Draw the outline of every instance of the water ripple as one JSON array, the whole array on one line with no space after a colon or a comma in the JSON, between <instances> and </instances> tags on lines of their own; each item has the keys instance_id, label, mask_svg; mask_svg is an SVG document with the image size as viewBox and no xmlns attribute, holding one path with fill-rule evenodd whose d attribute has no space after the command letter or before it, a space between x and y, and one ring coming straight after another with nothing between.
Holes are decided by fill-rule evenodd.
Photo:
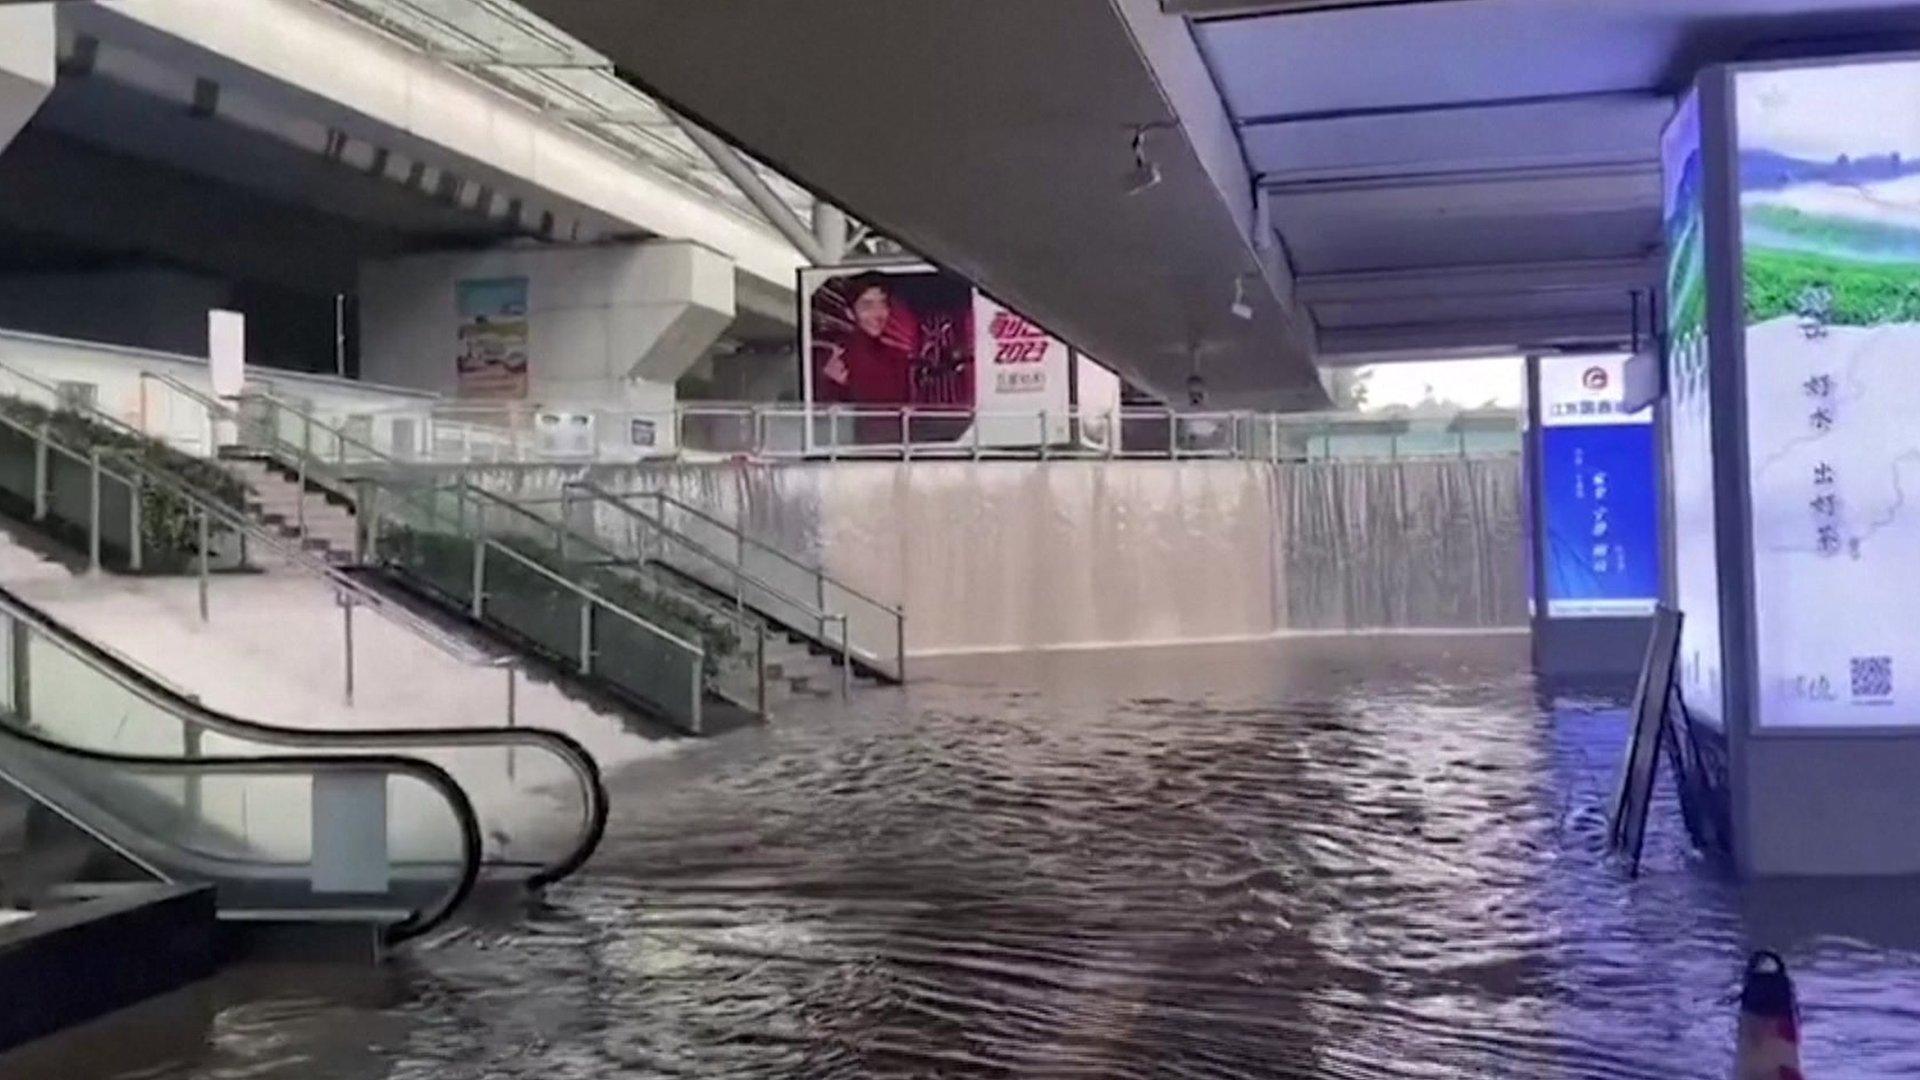
<instances>
[{"instance_id":1,"label":"water ripple","mask_svg":"<svg viewBox=\"0 0 1920 1080\"><path fill-rule=\"evenodd\" d=\"M1727 997L1745 949L1761 943L1786 949L1802 974L1810 1074L1864 1080L1920 1075L1920 934L1895 913L1912 908L1908 884L1738 890L1695 861L1659 806L1644 878L1629 885L1604 857L1605 809L1624 718L1616 707L1544 707L1523 668L1523 641L1320 641L1190 652L1008 658L943 665L909 691L867 694L852 716L828 707L618 775L615 823L593 868L516 922L445 933L378 973L228 977L215 986L208 1021L179 1047L156 1044L145 1065L60 1075L195 1080L246 1078L974 1077L1658 1080L1726 1075L1732 1016Z\"/></svg>"}]
</instances>

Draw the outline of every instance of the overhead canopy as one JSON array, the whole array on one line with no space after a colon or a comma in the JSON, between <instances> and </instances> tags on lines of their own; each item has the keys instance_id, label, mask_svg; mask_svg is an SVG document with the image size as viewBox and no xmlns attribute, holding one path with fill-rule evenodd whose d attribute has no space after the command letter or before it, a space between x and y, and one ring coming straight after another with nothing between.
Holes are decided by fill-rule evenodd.
<instances>
[{"instance_id":1,"label":"overhead canopy","mask_svg":"<svg viewBox=\"0 0 1920 1080\"><path fill-rule=\"evenodd\" d=\"M1658 131L1697 69L1711 63L1777 55L1903 48L1920 35L1920 8L1904 0L883 0L523 0L619 62L630 76L781 169L1175 400L1196 368L1224 404L1308 405L1320 398L1310 364L1626 343L1660 276ZM1160 186L1130 196L1131 132L1142 125ZM1233 315L1236 293L1251 300L1253 319Z\"/></svg>"},{"instance_id":2,"label":"overhead canopy","mask_svg":"<svg viewBox=\"0 0 1920 1080\"><path fill-rule=\"evenodd\" d=\"M1634 292L1653 290L1661 253L1658 133L1696 71L1711 63L1778 55L1906 47L1920 28L1920 8L1894 0L1161 0L1166 12L1188 16L1245 147L1247 160L1298 277L1298 296L1316 327L1323 362L1349 362L1453 351L1618 345L1631 331Z\"/></svg>"},{"instance_id":3,"label":"overhead canopy","mask_svg":"<svg viewBox=\"0 0 1920 1080\"><path fill-rule=\"evenodd\" d=\"M1257 249L1249 177L1208 74L1182 21L1163 16L1150 0L781 0L624 0L528 0L528 6L610 57L656 95L911 247L977 281L986 290L1133 378L1184 402L1186 381L1197 369L1217 404L1308 406L1325 400L1310 359L1310 337L1282 303L1284 281ZM1162 179L1153 189L1129 195L1134 131L1143 126L1148 157ZM1244 301L1252 318L1235 315L1236 298Z\"/></svg>"}]
</instances>

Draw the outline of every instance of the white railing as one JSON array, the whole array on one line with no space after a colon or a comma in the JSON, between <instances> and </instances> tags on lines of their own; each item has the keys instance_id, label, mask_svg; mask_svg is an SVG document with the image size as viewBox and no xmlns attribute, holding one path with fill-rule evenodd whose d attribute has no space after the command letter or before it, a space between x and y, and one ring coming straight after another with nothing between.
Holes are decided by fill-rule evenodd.
<instances>
[{"instance_id":1,"label":"white railing","mask_svg":"<svg viewBox=\"0 0 1920 1080\"><path fill-rule=\"evenodd\" d=\"M1238 411L1183 412L1162 408L1015 411L693 402L656 410L608 409L557 411L522 405L439 404L427 409L393 410L361 419L363 432L399 460L456 463L754 459L769 460L1207 459L1285 461L1427 458L1519 454L1521 421L1518 412L1495 410L1418 417L1357 413L1279 414Z\"/></svg>"}]
</instances>

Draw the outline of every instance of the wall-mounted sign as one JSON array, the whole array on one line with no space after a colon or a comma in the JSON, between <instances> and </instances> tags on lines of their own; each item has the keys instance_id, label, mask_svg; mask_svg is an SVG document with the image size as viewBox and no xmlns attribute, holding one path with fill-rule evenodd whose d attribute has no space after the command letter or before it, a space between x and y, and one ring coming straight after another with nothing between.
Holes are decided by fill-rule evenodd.
<instances>
[{"instance_id":1,"label":"wall-mounted sign","mask_svg":"<svg viewBox=\"0 0 1920 1080\"><path fill-rule=\"evenodd\" d=\"M1549 618L1621 617L1650 615L1660 599L1660 543L1654 434L1650 409L1630 413L1625 404L1624 357L1544 357L1538 364L1541 426L1539 447L1546 613Z\"/></svg>"},{"instance_id":2,"label":"wall-mounted sign","mask_svg":"<svg viewBox=\"0 0 1920 1080\"><path fill-rule=\"evenodd\" d=\"M455 286L458 317L456 364L457 395L464 399L523 400L529 391L529 281L524 277L458 281Z\"/></svg>"},{"instance_id":3,"label":"wall-mounted sign","mask_svg":"<svg viewBox=\"0 0 1920 1080\"><path fill-rule=\"evenodd\" d=\"M657 446L657 429L655 421L649 419L629 418L629 444L634 447L643 448L651 448Z\"/></svg>"},{"instance_id":4,"label":"wall-mounted sign","mask_svg":"<svg viewBox=\"0 0 1920 1080\"><path fill-rule=\"evenodd\" d=\"M551 457L591 457L595 451L595 417L589 413L559 412L539 412L535 419L536 448L541 455Z\"/></svg>"}]
</instances>

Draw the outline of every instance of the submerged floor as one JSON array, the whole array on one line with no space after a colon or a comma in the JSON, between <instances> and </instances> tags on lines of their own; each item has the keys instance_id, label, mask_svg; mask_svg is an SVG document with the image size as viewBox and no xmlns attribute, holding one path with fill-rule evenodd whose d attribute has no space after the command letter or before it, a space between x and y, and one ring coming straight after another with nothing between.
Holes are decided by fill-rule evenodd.
<instances>
[{"instance_id":1,"label":"submerged floor","mask_svg":"<svg viewBox=\"0 0 1920 1080\"><path fill-rule=\"evenodd\" d=\"M629 768L614 777L615 821L596 864L525 919L447 933L376 971L250 970L0 1062L0 1075L187 1079L227 1078L941 1077L1688 1078L1726 1075L1735 977L1748 947L1783 949L1802 979L1809 1075L1865 1080L1920 1075L1920 937L1907 882L1737 890L1691 859L1662 807L1642 880L1628 884L1601 852L1622 713L1543 704L1526 674L1523 638L1320 639L1204 650L1002 657L926 666L911 692L868 696L851 717L826 710Z\"/></svg>"}]
</instances>

